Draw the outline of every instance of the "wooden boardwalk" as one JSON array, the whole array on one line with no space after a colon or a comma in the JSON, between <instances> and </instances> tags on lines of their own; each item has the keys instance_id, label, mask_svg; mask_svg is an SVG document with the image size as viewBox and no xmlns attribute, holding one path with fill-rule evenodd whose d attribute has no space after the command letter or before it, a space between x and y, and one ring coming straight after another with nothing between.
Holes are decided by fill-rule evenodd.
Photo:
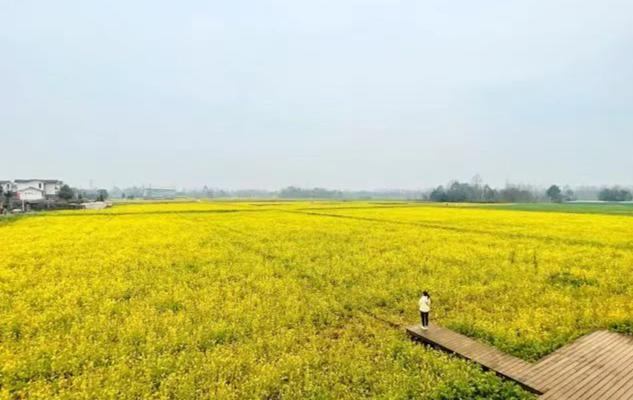
<instances>
[{"instance_id":1,"label":"wooden boardwalk","mask_svg":"<svg viewBox=\"0 0 633 400\"><path fill-rule=\"evenodd\" d=\"M432 346L475 362L505 378L513 380L528 390L540 395L543 400L561 399L606 400L626 400L633 399L633 337L606 331L600 331L587 335L547 356L536 363L530 363L504 353L495 348L448 329L433 324L425 331L418 325L407 328L408 333L415 339Z\"/></svg>"}]
</instances>

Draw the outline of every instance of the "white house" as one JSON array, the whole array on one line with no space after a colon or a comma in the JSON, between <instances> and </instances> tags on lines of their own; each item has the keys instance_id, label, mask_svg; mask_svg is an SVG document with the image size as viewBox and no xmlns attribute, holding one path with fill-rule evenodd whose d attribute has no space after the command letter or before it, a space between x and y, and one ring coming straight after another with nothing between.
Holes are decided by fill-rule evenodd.
<instances>
[{"instance_id":1,"label":"white house","mask_svg":"<svg viewBox=\"0 0 633 400\"><path fill-rule=\"evenodd\" d=\"M33 187L29 187L17 191L17 199L29 202L42 201L46 199L46 196L44 190L39 189Z\"/></svg>"},{"instance_id":2,"label":"white house","mask_svg":"<svg viewBox=\"0 0 633 400\"><path fill-rule=\"evenodd\" d=\"M35 179L19 179L14 181L14 191L17 192L17 198L26 201L39 201L57 197L63 183L64 182L57 180Z\"/></svg>"}]
</instances>

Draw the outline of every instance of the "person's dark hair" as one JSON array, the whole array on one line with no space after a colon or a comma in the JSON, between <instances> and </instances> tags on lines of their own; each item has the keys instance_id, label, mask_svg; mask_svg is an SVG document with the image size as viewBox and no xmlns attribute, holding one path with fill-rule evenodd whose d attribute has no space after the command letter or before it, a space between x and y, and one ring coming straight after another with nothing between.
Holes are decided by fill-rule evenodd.
<instances>
[{"instance_id":1,"label":"person's dark hair","mask_svg":"<svg viewBox=\"0 0 633 400\"><path fill-rule=\"evenodd\" d=\"M428 292L427 291L423 291L423 296L429 297L430 299L430 296Z\"/></svg>"}]
</instances>

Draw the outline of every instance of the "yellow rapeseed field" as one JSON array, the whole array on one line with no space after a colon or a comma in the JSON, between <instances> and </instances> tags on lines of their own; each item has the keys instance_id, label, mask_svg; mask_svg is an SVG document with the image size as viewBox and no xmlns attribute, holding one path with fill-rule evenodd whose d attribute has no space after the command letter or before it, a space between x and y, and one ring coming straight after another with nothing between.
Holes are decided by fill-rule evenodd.
<instances>
[{"instance_id":1,"label":"yellow rapeseed field","mask_svg":"<svg viewBox=\"0 0 633 400\"><path fill-rule=\"evenodd\" d=\"M432 293L434 321L486 342L527 360L535 360L589 331L606 328L633 334L633 216L531 212L396 203L272 202L204 202L121 205L105 211L58 212L0 221L0 398L131 399L340 399L377 398L391 399L530 398L529 394L472 365L411 342L400 327L418 321L417 300L422 289Z\"/></svg>"}]
</instances>

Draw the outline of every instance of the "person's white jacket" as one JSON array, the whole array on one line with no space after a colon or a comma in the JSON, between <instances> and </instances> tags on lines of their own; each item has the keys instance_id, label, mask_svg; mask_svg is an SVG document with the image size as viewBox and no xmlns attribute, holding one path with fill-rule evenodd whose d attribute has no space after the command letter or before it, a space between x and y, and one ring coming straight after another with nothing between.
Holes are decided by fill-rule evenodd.
<instances>
[{"instance_id":1,"label":"person's white jacket","mask_svg":"<svg viewBox=\"0 0 633 400\"><path fill-rule=\"evenodd\" d=\"M420 312L430 312L431 301L430 297L426 296L423 295L420 299L419 302L419 308Z\"/></svg>"}]
</instances>

